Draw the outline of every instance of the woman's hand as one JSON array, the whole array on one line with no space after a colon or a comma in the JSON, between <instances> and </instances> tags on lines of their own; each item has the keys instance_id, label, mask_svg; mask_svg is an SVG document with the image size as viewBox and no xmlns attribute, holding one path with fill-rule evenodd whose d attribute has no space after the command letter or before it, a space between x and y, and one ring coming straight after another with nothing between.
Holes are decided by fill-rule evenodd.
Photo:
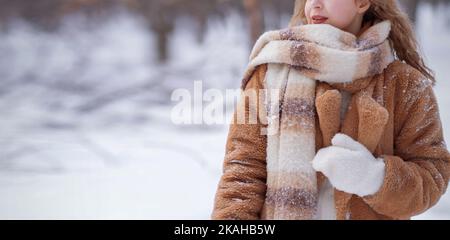
<instances>
[{"instance_id":1,"label":"woman's hand","mask_svg":"<svg viewBox=\"0 0 450 240\"><path fill-rule=\"evenodd\" d=\"M382 158L375 158L369 150L363 145L345 134L337 133L332 140L332 146L320 149L315 156L312 163L315 170L323 173L330 181L333 186L339 190L349 193L355 194L361 197L376 193L382 185L384 178L385 164Z\"/></svg>"}]
</instances>

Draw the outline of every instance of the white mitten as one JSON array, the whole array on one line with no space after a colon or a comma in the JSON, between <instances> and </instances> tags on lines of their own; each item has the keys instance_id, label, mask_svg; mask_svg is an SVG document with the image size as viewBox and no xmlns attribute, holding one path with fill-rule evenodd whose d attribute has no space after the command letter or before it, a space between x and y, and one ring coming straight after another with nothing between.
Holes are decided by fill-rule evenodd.
<instances>
[{"instance_id":1,"label":"white mitten","mask_svg":"<svg viewBox=\"0 0 450 240\"><path fill-rule=\"evenodd\" d=\"M382 158L375 158L369 150L363 145L345 134L337 133L332 140L332 146L320 149L316 154L313 160L313 168L317 171L322 172L330 181L333 186L339 190L349 193L355 194L361 197L376 193L382 185L384 178L385 164Z\"/></svg>"}]
</instances>

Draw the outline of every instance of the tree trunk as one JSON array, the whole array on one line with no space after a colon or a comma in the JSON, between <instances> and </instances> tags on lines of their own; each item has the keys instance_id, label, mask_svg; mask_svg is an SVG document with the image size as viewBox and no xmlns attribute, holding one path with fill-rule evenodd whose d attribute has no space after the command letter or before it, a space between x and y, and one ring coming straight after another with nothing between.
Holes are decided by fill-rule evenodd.
<instances>
[{"instance_id":1,"label":"tree trunk","mask_svg":"<svg viewBox=\"0 0 450 240\"><path fill-rule=\"evenodd\" d=\"M243 0L243 3L249 20L251 45L253 45L259 37L263 32L264 28L263 15L259 0Z\"/></svg>"},{"instance_id":2,"label":"tree trunk","mask_svg":"<svg viewBox=\"0 0 450 240\"><path fill-rule=\"evenodd\" d=\"M404 10L409 16L413 23L417 22L416 21L417 8L418 6L419 0L401 0L399 1L401 5Z\"/></svg>"}]
</instances>

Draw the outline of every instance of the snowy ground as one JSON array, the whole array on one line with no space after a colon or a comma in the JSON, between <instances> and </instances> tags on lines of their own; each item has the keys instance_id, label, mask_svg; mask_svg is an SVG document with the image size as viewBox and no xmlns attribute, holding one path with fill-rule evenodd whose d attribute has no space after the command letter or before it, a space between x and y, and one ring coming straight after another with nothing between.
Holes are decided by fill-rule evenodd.
<instances>
[{"instance_id":1,"label":"snowy ground","mask_svg":"<svg viewBox=\"0 0 450 240\"><path fill-rule=\"evenodd\" d=\"M167 66L157 67L153 63L152 40L143 30L142 24L125 14L119 14L115 19L102 24L100 28L83 28L81 19L73 19L57 35L38 32L19 22L8 34L0 33L0 50L3 56L0 60L0 127L0 219L209 219L215 192L221 171L228 125L173 125L170 120L171 107L170 94L173 88L183 87L192 88L194 80L204 80L204 88L237 88L248 54L246 35L235 29L243 24L241 18L231 15L226 22L211 21L212 27L202 45L197 44L187 24L175 33L172 45L172 59ZM448 9L435 13L426 5L420 12L418 29L422 43L430 64L437 71L438 81L436 91L439 101L446 139L450 138L450 112L445 110L450 103L450 71L446 57L450 55L450 23L432 21L432 16L444 19ZM450 219L450 192L436 206L416 219Z\"/></svg>"},{"instance_id":2,"label":"snowy ground","mask_svg":"<svg viewBox=\"0 0 450 240\"><path fill-rule=\"evenodd\" d=\"M212 21L215 31L211 30L202 45L197 44L188 27L176 32L172 46L172 60L165 66L156 67L153 62L152 41L139 21L126 14L121 14L96 29L83 28L82 19L73 18L57 35L38 32L21 23L17 23L9 33L0 36L0 48L3 55L0 73L3 77L0 98L1 126L0 147L0 219L187 219L206 219L210 214L215 190L220 173L225 143L226 125L207 126L201 125L174 125L171 121L171 109L177 102L170 102L170 94L174 88L193 88L193 80L204 80L204 88L212 87L220 89L237 86L248 55L245 35L232 29L243 24L238 16L231 16L226 22Z\"/></svg>"}]
</instances>

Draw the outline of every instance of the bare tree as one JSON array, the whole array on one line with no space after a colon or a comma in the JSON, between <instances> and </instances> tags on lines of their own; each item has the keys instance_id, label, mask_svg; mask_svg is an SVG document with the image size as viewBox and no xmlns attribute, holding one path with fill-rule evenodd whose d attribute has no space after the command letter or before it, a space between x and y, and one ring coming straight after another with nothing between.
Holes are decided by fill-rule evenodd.
<instances>
[{"instance_id":1,"label":"bare tree","mask_svg":"<svg viewBox=\"0 0 450 240\"><path fill-rule=\"evenodd\" d=\"M250 35L251 45L253 45L264 30L264 23L262 9L261 5L259 0L243 0L243 4L247 14L249 22L250 31Z\"/></svg>"},{"instance_id":2,"label":"bare tree","mask_svg":"<svg viewBox=\"0 0 450 240\"><path fill-rule=\"evenodd\" d=\"M401 5L403 10L407 13L411 20L412 21L415 23L416 21L417 9L419 2L419 0L399 0L400 4Z\"/></svg>"},{"instance_id":3,"label":"bare tree","mask_svg":"<svg viewBox=\"0 0 450 240\"><path fill-rule=\"evenodd\" d=\"M41 0L37 1L17 0L12 1L4 0L0 0L0 21L4 26L8 23L10 19L15 18L20 18L28 22L41 29L50 31L55 29L58 25L60 18L62 17L61 12L61 8L63 4L64 0Z\"/></svg>"},{"instance_id":4,"label":"bare tree","mask_svg":"<svg viewBox=\"0 0 450 240\"><path fill-rule=\"evenodd\" d=\"M101 17L105 17L112 12L111 11L115 7L123 5L124 1L122 0L66 0L63 6L62 12L65 15L76 12L80 12L84 14L88 17L96 18Z\"/></svg>"},{"instance_id":5,"label":"bare tree","mask_svg":"<svg viewBox=\"0 0 450 240\"><path fill-rule=\"evenodd\" d=\"M175 14L173 8L180 0L167 1L161 0L127 0L127 4L131 9L135 11L143 17L147 24L151 32L155 33L156 37L156 46L158 55L157 57L159 62L162 63L166 62L168 59L168 49L169 35L173 32L175 23Z\"/></svg>"}]
</instances>

